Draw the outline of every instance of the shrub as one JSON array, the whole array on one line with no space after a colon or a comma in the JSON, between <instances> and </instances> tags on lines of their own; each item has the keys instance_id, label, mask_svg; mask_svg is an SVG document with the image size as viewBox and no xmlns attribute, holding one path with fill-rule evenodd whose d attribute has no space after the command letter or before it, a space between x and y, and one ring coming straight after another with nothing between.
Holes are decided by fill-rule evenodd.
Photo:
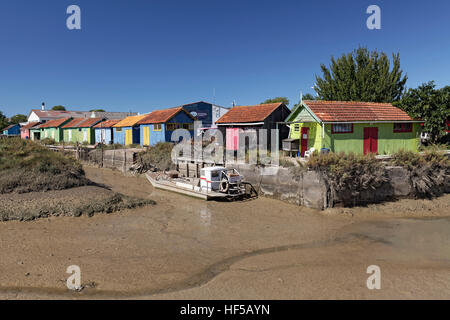
<instances>
[{"instance_id":1,"label":"shrub","mask_svg":"<svg viewBox=\"0 0 450 320\"><path fill-rule=\"evenodd\" d=\"M145 151L143 151L137 154L137 162L140 172L144 172L153 169L161 171L174 169L175 167L172 161L171 156L172 150L174 145L171 143L164 142L166 143L158 143L154 146L150 147Z\"/></svg>"},{"instance_id":2,"label":"shrub","mask_svg":"<svg viewBox=\"0 0 450 320\"><path fill-rule=\"evenodd\" d=\"M331 191L332 201L337 198L343 201L344 205L355 205L361 192L371 189L375 190L381 187L384 183L388 181L387 172L384 164L376 160L374 155L356 155L352 153L347 154L341 153L331 153L322 155L314 154L311 156L306 164L306 168L318 171L322 173L329 186Z\"/></svg>"},{"instance_id":3,"label":"shrub","mask_svg":"<svg viewBox=\"0 0 450 320\"><path fill-rule=\"evenodd\" d=\"M13 139L4 139L0 140L0 193L18 192L20 193L36 191L57 190L90 184L85 175L80 163L74 159L49 150L34 142L15 138Z\"/></svg>"},{"instance_id":4,"label":"shrub","mask_svg":"<svg viewBox=\"0 0 450 320\"><path fill-rule=\"evenodd\" d=\"M55 140L52 138L45 138L39 141L44 145L55 145L57 144L56 140Z\"/></svg>"},{"instance_id":5,"label":"shrub","mask_svg":"<svg viewBox=\"0 0 450 320\"><path fill-rule=\"evenodd\" d=\"M438 196L444 192L450 182L450 158L441 151L435 148L429 148L424 151L422 155L417 153L411 152L401 151L393 155L392 164L406 168L410 173L412 186L416 197L427 197Z\"/></svg>"}]
</instances>

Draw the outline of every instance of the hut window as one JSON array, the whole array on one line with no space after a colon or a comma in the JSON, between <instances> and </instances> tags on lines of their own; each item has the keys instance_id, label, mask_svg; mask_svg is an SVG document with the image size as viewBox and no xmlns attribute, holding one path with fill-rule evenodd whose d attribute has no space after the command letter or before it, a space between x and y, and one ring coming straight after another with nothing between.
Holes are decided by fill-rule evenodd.
<instances>
[{"instance_id":1,"label":"hut window","mask_svg":"<svg viewBox=\"0 0 450 320\"><path fill-rule=\"evenodd\" d=\"M116 128L116 132L122 132L122 128Z\"/></svg>"},{"instance_id":2,"label":"hut window","mask_svg":"<svg viewBox=\"0 0 450 320\"><path fill-rule=\"evenodd\" d=\"M153 124L153 131L161 131L162 129L162 125L160 124Z\"/></svg>"},{"instance_id":3,"label":"hut window","mask_svg":"<svg viewBox=\"0 0 450 320\"><path fill-rule=\"evenodd\" d=\"M299 132L300 130L300 124L295 124L294 126L294 130L295 132Z\"/></svg>"},{"instance_id":4,"label":"hut window","mask_svg":"<svg viewBox=\"0 0 450 320\"><path fill-rule=\"evenodd\" d=\"M168 123L167 122L166 127L168 131L173 131L180 128L180 124L178 123Z\"/></svg>"},{"instance_id":5,"label":"hut window","mask_svg":"<svg viewBox=\"0 0 450 320\"><path fill-rule=\"evenodd\" d=\"M183 129L189 130L193 130L193 127L191 123L183 123Z\"/></svg>"},{"instance_id":6,"label":"hut window","mask_svg":"<svg viewBox=\"0 0 450 320\"><path fill-rule=\"evenodd\" d=\"M394 131L395 133L404 132L412 132L412 123L394 123Z\"/></svg>"},{"instance_id":7,"label":"hut window","mask_svg":"<svg viewBox=\"0 0 450 320\"><path fill-rule=\"evenodd\" d=\"M332 133L353 133L353 124L351 123L344 123L340 124L332 124Z\"/></svg>"}]
</instances>

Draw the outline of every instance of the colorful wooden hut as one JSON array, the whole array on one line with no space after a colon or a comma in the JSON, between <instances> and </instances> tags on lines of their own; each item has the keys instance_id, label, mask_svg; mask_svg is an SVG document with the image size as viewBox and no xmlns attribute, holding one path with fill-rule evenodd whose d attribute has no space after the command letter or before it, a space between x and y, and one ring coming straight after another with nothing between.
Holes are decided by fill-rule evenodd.
<instances>
[{"instance_id":1,"label":"colorful wooden hut","mask_svg":"<svg viewBox=\"0 0 450 320\"><path fill-rule=\"evenodd\" d=\"M312 101L305 100L294 109L286 121L290 128L290 139L299 139L300 155L304 156L305 152L313 148L317 151L327 149L333 152L350 152L362 154L372 153L383 154L391 154L400 150L411 151L417 151L420 139L420 121L412 118L405 112L389 103L353 102L327 101L316 100Z\"/></svg>"},{"instance_id":2,"label":"colorful wooden hut","mask_svg":"<svg viewBox=\"0 0 450 320\"><path fill-rule=\"evenodd\" d=\"M70 121L73 119L69 117L65 118L50 120L40 125L39 126L39 135L38 140L41 139L49 138L53 139L57 142L63 141L63 131L62 127Z\"/></svg>"},{"instance_id":3,"label":"colorful wooden hut","mask_svg":"<svg viewBox=\"0 0 450 320\"><path fill-rule=\"evenodd\" d=\"M121 120L106 120L99 123L94 126L95 134L95 142L97 143L110 144L114 143L114 135L113 130L114 132L113 126L119 122Z\"/></svg>"},{"instance_id":4,"label":"colorful wooden hut","mask_svg":"<svg viewBox=\"0 0 450 320\"><path fill-rule=\"evenodd\" d=\"M131 116L124 119L113 125L113 139L114 143L125 145L140 144L140 130L138 122L143 119L147 115L140 115L136 116Z\"/></svg>"},{"instance_id":5,"label":"colorful wooden hut","mask_svg":"<svg viewBox=\"0 0 450 320\"><path fill-rule=\"evenodd\" d=\"M225 145L227 150L237 151L241 142L239 141L246 138L246 133L257 132L258 140L261 134L266 134L267 148L271 149L272 133L272 129L277 130L279 147L281 144L281 140L287 137L289 132L285 125L279 125L278 123L283 121L291 112L284 103L273 103L271 104L263 104L251 106L238 106L234 107L226 114L215 122L222 133L225 140ZM266 131L259 131L264 128Z\"/></svg>"},{"instance_id":6,"label":"colorful wooden hut","mask_svg":"<svg viewBox=\"0 0 450 320\"><path fill-rule=\"evenodd\" d=\"M100 118L74 118L69 122L62 127L64 131L64 142L80 143L95 144L95 132L93 127L98 123L103 120Z\"/></svg>"},{"instance_id":7,"label":"colorful wooden hut","mask_svg":"<svg viewBox=\"0 0 450 320\"><path fill-rule=\"evenodd\" d=\"M41 122L30 122L20 128L20 134L22 139L27 139L25 140L31 139L30 130L31 129L41 124L39 123Z\"/></svg>"},{"instance_id":8,"label":"colorful wooden hut","mask_svg":"<svg viewBox=\"0 0 450 320\"><path fill-rule=\"evenodd\" d=\"M182 107L178 107L161 110L156 110L147 115L137 123L140 125L140 136L141 145L146 146L152 146L159 142L170 142L172 133L175 129L185 129L189 131L192 137L194 133L194 117Z\"/></svg>"},{"instance_id":9,"label":"colorful wooden hut","mask_svg":"<svg viewBox=\"0 0 450 320\"><path fill-rule=\"evenodd\" d=\"M19 136L20 134L20 125L18 124L11 124L2 130L3 135L12 136Z\"/></svg>"}]
</instances>

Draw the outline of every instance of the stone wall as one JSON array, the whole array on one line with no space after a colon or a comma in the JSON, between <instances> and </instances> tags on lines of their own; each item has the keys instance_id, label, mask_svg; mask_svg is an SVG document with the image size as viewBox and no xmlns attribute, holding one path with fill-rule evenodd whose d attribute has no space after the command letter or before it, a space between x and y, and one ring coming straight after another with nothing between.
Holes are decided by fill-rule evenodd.
<instances>
[{"instance_id":1,"label":"stone wall","mask_svg":"<svg viewBox=\"0 0 450 320\"><path fill-rule=\"evenodd\" d=\"M299 176L294 176L288 168L263 168L252 165L242 165L234 164L227 167L237 169L245 178L245 180L253 184L260 195L308 207L322 210L326 208L332 207L341 203L340 199L330 199L331 192L326 181L319 172L313 171L305 171L299 174ZM413 197L413 189L409 172L405 169L401 167L387 167L389 181L379 188L375 190L370 189L362 192L354 202L358 204L375 203L401 198Z\"/></svg>"}]
</instances>

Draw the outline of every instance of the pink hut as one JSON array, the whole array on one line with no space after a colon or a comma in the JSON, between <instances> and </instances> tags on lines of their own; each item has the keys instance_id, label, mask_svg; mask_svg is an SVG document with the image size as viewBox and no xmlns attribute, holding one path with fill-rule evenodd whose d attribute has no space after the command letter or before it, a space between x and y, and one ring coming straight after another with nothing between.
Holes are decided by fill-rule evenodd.
<instances>
[{"instance_id":1,"label":"pink hut","mask_svg":"<svg viewBox=\"0 0 450 320\"><path fill-rule=\"evenodd\" d=\"M30 138L30 130L34 127L39 125L41 123L39 122L29 122L29 123L21 127L20 132L21 138L24 139L29 140Z\"/></svg>"}]
</instances>

